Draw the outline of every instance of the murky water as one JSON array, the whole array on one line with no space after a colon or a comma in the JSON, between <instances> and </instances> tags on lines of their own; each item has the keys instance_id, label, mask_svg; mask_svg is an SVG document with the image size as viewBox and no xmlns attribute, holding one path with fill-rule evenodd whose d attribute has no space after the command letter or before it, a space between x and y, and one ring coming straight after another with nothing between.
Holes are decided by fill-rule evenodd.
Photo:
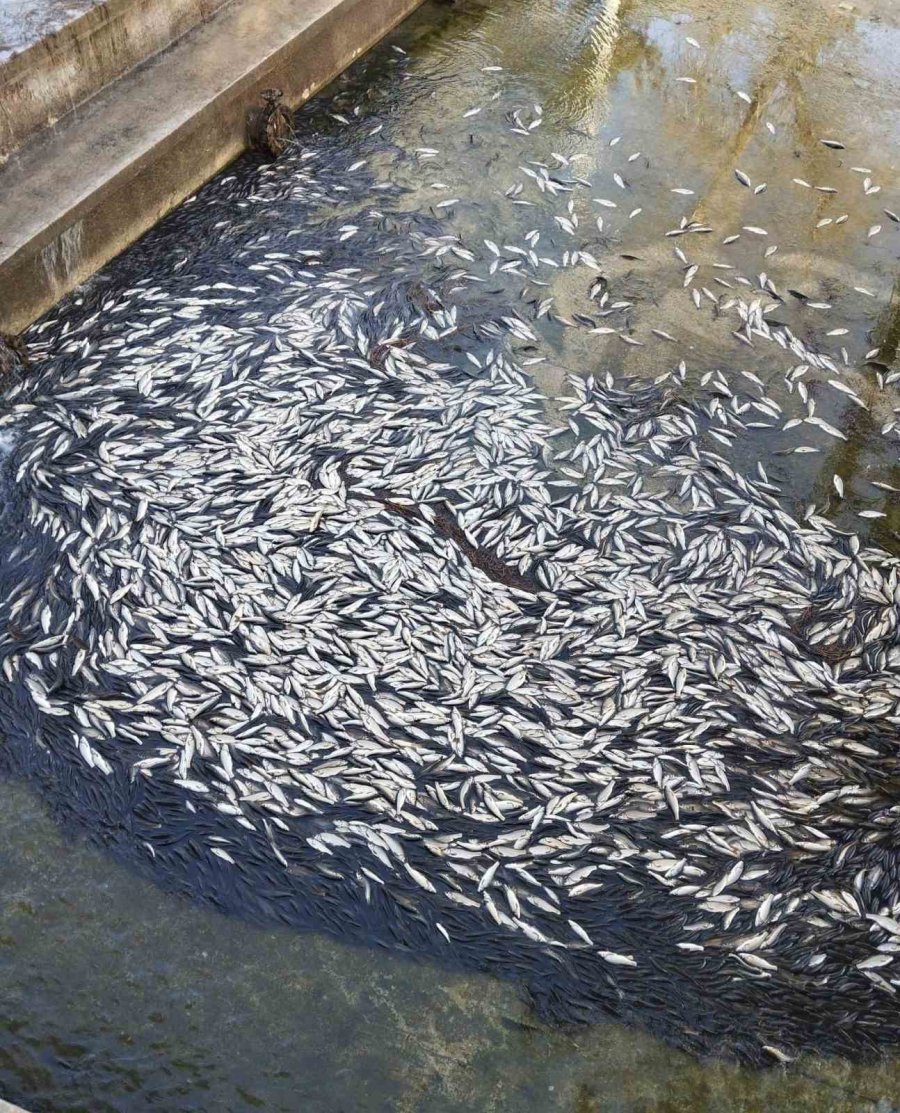
<instances>
[{"instance_id":1,"label":"murky water","mask_svg":"<svg viewBox=\"0 0 900 1113\"><path fill-rule=\"evenodd\" d=\"M640 1032L613 1025L559 1030L539 1025L512 986L492 979L452 974L375 951L344 947L322 937L255 929L169 896L116 866L106 855L60 833L26 789L3 784L0 933L3 961L0 1079L3 1094L36 1111L211 1110L349 1113L356 1111L570 1111L574 1113L747 1113L764 1110L887 1113L900 1099L900 1073L893 1064L863 1067L804 1059L789 1070L752 1071L717 1062L699 1063Z\"/></svg>"},{"instance_id":2,"label":"murky water","mask_svg":"<svg viewBox=\"0 0 900 1113\"><path fill-rule=\"evenodd\" d=\"M717 279L753 297L734 277L746 276L756 288L761 273L775 282L786 303L774 315L802 337L860 368L847 379L871 406L867 412L820 380L810 387L820 415L847 432L847 441L781 435L779 428L757 430L751 445L798 511L815 499L844 527L868 531L856 512L874 508L890 515L874 535L888 545L898 524L896 500L869 482L898 483L895 445L879 433L899 402L896 390L880 391L864 353L878 347L877 361L893 367L898 344L898 227L882 211L896 197L900 136L895 60L900 44L887 7L870 19L824 7L683 5L672 10L656 4L536 5L500 4L466 6L448 25L446 36L427 32L422 67L452 83L452 94L436 92L442 111L424 119L428 106L400 115L398 135L442 151L427 167L397 168L396 176L426 205L463 195L447 219L449 226L514 244L537 222L522 208L520 228L511 229L503 190L523 176L519 166L528 159L553 161L553 151L574 159L577 171L595 185L591 195L616 202L617 210L578 203L582 223L600 215L606 223L595 244L617 296L635 298L626 324L647 347L625 347L617 336L597 337L579 329L544 330L558 351L558 367L544 372L549 394L558 388L562 373L611 367L650 377L670 368L674 355L686 359L696 380L719 365L761 374L770 397L788 406L782 375L793 360L770 351L756 352L731 340L732 323L714 321L695 307L680 284L683 268L672 252L679 245L701 270L693 282L723 294ZM547 122L527 140L510 132L503 119L510 87L519 91L527 119L531 100L546 105ZM550 291L563 313L584 308L581 276L570 272L552 280ZM676 239L664 237L684 216L712 226L714 234ZM828 496L834 471L845 478L845 501ZM735 182L736 166L765 191L757 194ZM469 59L461 63L458 33L467 22ZM835 153L818 140L841 136L849 149ZM677 347L654 339L653 326L678 336ZM493 87L504 88L503 109L491 109ZM794 178L838 191L832 195L796 185ZM794 290L830 309L812 309L787 290ZM493 80L477 64L504 67ZM466 128L465 111L485 106ZM765 229L765 238L744 231L747 226ZM883 230L867 240L866 231L879 223ZM845 223L816 226L847 214ZM613 181L616 172L624 176L625 191ZM863 192L869 178L879 192Z\"/></svg>"},{"instance_id":3,"label":"murky water","mask_svg":"<svg viewBox=\"0 0 900 1113\"><path fill-rule=\"evenodd\" d=\"M394 149L371 144L375 176L409 189L405 208L430 207L449 233L518 245L535 223L527 206L514 228L504 191L519 178L522 161L563 154L617 210L596 206L582 218L607 217L592 246L617 294L635 302L618 329L643 342L642 348L555 322L540 325L555 358L534 371L551 399L565 372L621 368L650 377L684 357L697 381L720 365L764 377L770 398L789 403L784 374L793 361L770 345L754 352L731 337L735 325L694 309L673 246L704 267L696 282L740 274L755 280L764 269L783 294L788 286L833 308L816 311L790 295L777 314L799 335L859 369L843 376L869 409L809 376L821 415L848 438L761 428L755 445L799 512L812 500L840 522L893 548L899 512L881 482L900 486L893 441L881 433L897 402L876 375L891 376L898 341L897 228L881 210L897 210L898 84L891 61L900 51L900 33L887 4L847 11L834 6L684 4L673 10L654 2L613 5L513 0L426 8L303 114L303 134L324 134L337 159L366 155L353 114L387 122ZM0 930L5 1024L0 1050L2 1092L36 1109L555 1109L590 1110L885 1109L900 1101L900 1076L892 1064L866 1068L804 1060L783 1072L758 1073L691 1061L640 1033L611 1025L560 1032L536 1023L512 987L306 936L255 929L168 896L57 829L25 789L3 784ZM562 314L584 311L584 271L562 271L549 290ZM715 226L716 235L664 238L683 215ZM511 96L519 100L526 138L513 132L505 115ZM757 195L734 181L735 165L767 189ZM492 277L504 297L523 283L502 273ZM835 153L816 142L822 136L842 139L849 150ZM790 182L793 177L840 191L828 195ZM834 498L833 474L843 477L845 498ZM653 327L676 335L676 343L653 339ZM888 514L884 519L859 519L867 508ZM495 111L491 97L502 87L504 108ZM395 45L411 56L400 71ZM814 225L847 212L844 224Z\"/></svg>"}]
</instances>

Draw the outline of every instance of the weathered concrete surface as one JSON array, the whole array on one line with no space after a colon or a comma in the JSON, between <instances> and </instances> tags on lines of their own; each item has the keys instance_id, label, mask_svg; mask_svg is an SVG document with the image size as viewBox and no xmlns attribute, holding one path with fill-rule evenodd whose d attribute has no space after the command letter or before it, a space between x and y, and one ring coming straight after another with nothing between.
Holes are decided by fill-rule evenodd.
<instances>
[{"instance_id":1,"label":"weathered concrete surface","mask_svg":"<svg viewBox=\"0 0 900 1113\"><path fill-rule=\"evenodd\" d=\"M108 84L170 44L230 1L226 0L79 0L76 5L31 1L24 12L17 16L21 5L4 0L0 4L0 160L2 162L40 130L54 124Z\"/></svg>"},{"instance_id":2,"label":"weathered concrete surface","mask_svg":"<svg viewBox=\"0 0 900 1113\"><path fill-rule=\"evenodd\" d=\"M170 47L97 94L65 122L16 153L0 170L0 331L18 333L67 292L127 246L246 147L246 113L259 103L259 90L274 85L284 90L286 101L294 106L309 98L422 2L418 0L232 0L208 21L195 27Z\"/></svg>"},{"instance_id":3,"label":"weathered concrete surface","mask_svg":"<svg viewBox=\"0 0 900 1113\"><path fill-rule=\"evenodd\" d=\"M0 0L0 64L6 62L8 58L46 37L55 33L104 0Z\"/></svg>"}]
</instances>

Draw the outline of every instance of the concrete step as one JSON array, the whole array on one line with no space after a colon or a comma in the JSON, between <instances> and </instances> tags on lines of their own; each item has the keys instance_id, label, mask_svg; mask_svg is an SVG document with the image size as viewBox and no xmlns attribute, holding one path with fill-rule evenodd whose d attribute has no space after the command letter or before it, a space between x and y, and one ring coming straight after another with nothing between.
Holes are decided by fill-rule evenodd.
<instances>
[{"instance_id":1,"label":"concrete step","mask_svg":"<svg viewBox=\"0 0 900 1113\"><path fill-rule=\"evenodd\" d=\"M0 163L45 127L51 127L108 84L178 39L192 28L210 17L230 0L92 0L29 0L14 4L11 11L0 15Z\"/></svg>"},{"instance_id":2,"label":"concrete step","mask_svg":"<svg viewBox=\"0 0 900 1113\"><path fill-rule=\"evenodd\" d=\"M17 333L146 230L236 156L247 146L247 113L259 104L260 90L274 85L284 90L286 103L296 106L310 97L420 4L423 0L233 0L170 46L95 95L76 112L14 153L0 170L0 332Z\"/></svg>"}]
</instances>

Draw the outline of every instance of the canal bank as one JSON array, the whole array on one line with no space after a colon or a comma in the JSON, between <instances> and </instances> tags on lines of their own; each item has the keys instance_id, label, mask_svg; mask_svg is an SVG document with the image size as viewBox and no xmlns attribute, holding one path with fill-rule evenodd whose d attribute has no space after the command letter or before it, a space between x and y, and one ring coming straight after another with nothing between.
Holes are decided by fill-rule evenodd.
<instances>
[{"instance_id":1,"label":"canal bank","mask_svg":"<svg viewBox=\"0 0 900 1113\"><path fill-rule=\"evenodd\" d=\"M0 154L0 331L17 334L60 298L114 257L247 147L247 114L261 104L259 92L275 85L291 107L303 103L418 6L421 0L260 0L151 0L112 0L108 3L66 7L75 17L37 21L31 36L15 42L0 50L0 97L4 105Z\"/></svg>"}]
</instances>

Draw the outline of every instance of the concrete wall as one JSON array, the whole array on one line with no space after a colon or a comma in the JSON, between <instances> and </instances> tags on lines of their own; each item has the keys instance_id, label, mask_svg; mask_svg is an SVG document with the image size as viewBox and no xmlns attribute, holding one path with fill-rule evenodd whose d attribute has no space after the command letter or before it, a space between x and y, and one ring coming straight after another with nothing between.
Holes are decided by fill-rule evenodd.
<instances>
[{"instance_id":1,"label":"concrete wall","mask_svg":"<svg viewBox=\"0 0 900 1113\"><path fill-rule=\"evenodd\" d=\"M246 116L259 102L259 90L274 85L284 90L286 102L297 106L326 84L422 2L418 0L234 0L163 53L96 96L73 123L55 130L51 142L32 144L0 169L0 331L17 333L128 245L241 152L247 144Z\"/></svg>"},{"instance_id":2,"label":"concrete wall","mask_svg":"<svg viewBox=\"0 0 900 1113\"><path fill-rule=\"evenodd\" d=\"M20 1107L12 1104L0 1098L0 1113L26 1113L26 1111Z\"/></svg>"},{"instance_id":3,"label":"concrete wall","mask_svg":"<svg viewBox=\"0 0 900 1113\"><path fill-rule=\"evenodd\" d=\"M0 66L0 162L5 161L11 153L42 129L53 125L106 85L167 46L212 14L230 0L106 0L14 56Z\"/></svg>"}]
</instances>

